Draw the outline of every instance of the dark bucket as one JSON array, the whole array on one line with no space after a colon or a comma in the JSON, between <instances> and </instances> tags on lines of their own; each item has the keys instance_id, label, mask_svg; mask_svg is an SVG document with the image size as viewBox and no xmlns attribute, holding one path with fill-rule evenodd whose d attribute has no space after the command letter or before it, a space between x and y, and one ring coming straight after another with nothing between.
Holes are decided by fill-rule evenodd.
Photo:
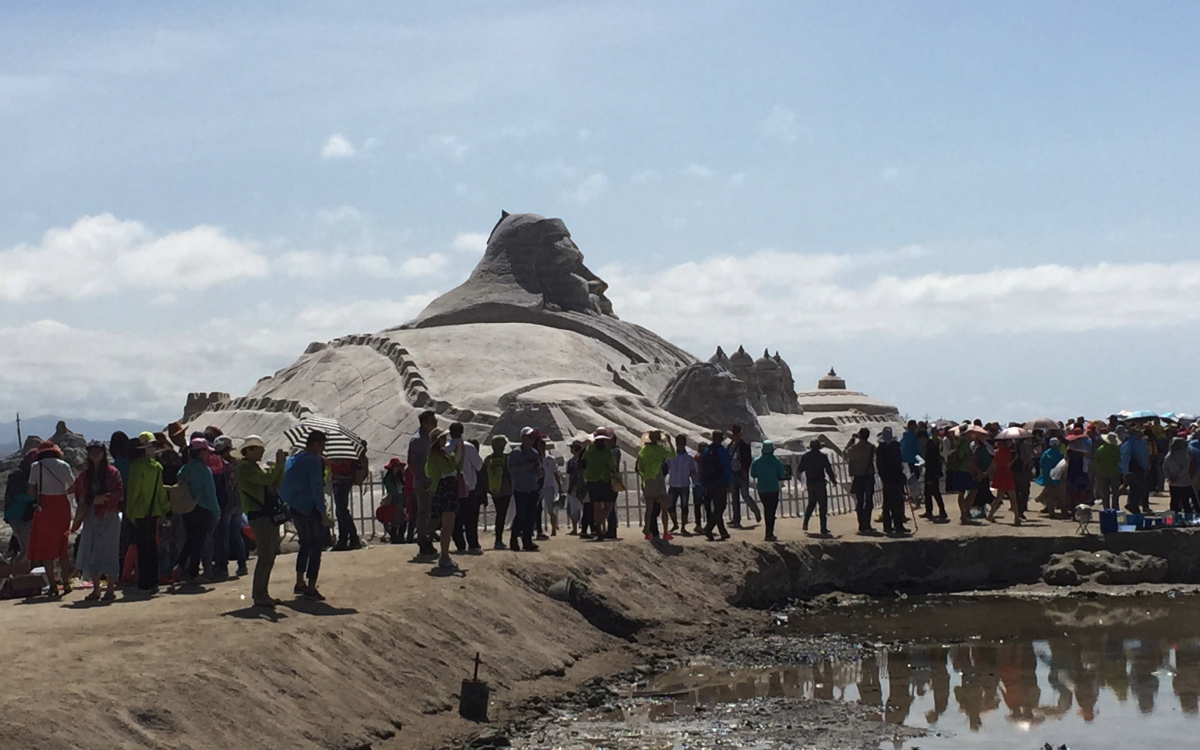
<instances>
[{"instance_id":1,"label":"dark bucket","mask_svg":"<svg viewBox=\"0 0 1200 750\"><path fill-rule=\"evenodd\" d=\"M463 679L461 688L459 712L463 718L473 721L482 722L488 722L488 708L490 693L488 683L469 679Z\"/></svg>"}]
</instances>

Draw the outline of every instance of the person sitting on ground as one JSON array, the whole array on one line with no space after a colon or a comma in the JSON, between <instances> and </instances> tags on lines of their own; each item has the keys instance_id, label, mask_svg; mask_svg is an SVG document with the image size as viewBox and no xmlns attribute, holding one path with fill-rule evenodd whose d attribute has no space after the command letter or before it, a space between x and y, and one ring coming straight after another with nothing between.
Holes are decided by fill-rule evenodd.
<instances>
[{"instance_id":1,"label":"person sitting on ground","mask_svg":"<svg viewBox=\"0 0 1200 750\"><path fill-rule=\"evenodd\" d=\"M454 526L460 503L460 493L459 480L462 470L458 455L448 449L448 433L440 428L435 428L430 434L430 449L425 468L425 472L433 491L431 511L436 521L440 523L439 540L441 549L437 567L442 570L455 570L458 566L452 559L449 552Z\"/></svg>"},{"instance_id":2,"label":"person sitting on ground","mask_svg":"<svg viewBox=\"0 0 1200 750\"><path fill-rule=\"evenodd\" d=\"M540 455L535 446L542 436L534 428L527 426L520 431L521 444L508 454L507 462L508 472L512 478L513 498L516 507L509 545L511 551L521 551L523 545L524 551L537 551L541 549L534 543L533 536L539 496L539 483L542 478L543 466Z\"/></svg>"},{"instance_id":3,"label":"person sitting on ground","mask_svg":"<svg viewBox=\"0 0 1200 750\"><path fill-rule=\"evenodd\" d=\"M906 527L905 494L906 481L899 443L895 440L891 427L884 427L879 434L879 443L876 453L876 468L881 482L883 494L883 528L885 534L900 535L910 533Z\"/></svg>"},{"instance_id":4,"label":"person sitting on ground","mask_svg":"<svg viewBox=\"0 0 1200 750\"><path fill-rule=\"evenodd\" d=\"M584 450L584 477L589 498L593 505L593 519L598 539L607 539L615 529L610 529L611 514L614 509L617 495L613 485L614 479L618 478L619 466L607 433L598 429L592 436L592 443Z\"/></svg>"},{"instance_id":5,"label":"person sitting on ground","mask_svg":"<svg viewBox=\"0 0 1200 750\"><path fill-rule=\"evenodd\" d=\"M650 430L644 437L635 462L635 469L641 483L645 502L644 536L647 541L659 538L658 520L661 515L663 540L670 541L674 539L669 524L670 518L666 479L664 475L664 468L674 455L670 449L662 443L663 437L661 430Z\"/></svg>"},{"instance_id":6,"label":"person sitting on ground","mask_svg":"<svg viewBox=\"0 0 1200 750\"><path fill-rule=\"evenodd\" d=\"M799 469L804 476L809 499L804 515L802 529L808 531L810 519L815 509L819 512L821 535L829 535L828 520L828 487L826 481L836 487L837 481L831 462L822 449L822 442L818 439L812 439L809 445L809 450L800 458ZM766 449L764 444L764 454Z\"/></svg>"},{"instance_id":7,"label":"person sitting on ground","mask_svg":"<svg viewBox=\"0 0 1200 750\"><path fill-rule=\"evenodd\" d=\"M775 453L775 446L772 440L764 440L761 455L752 462L749 474L756 481L759 497L762 502L765 524L764 540L768 542L778 541L774 533L780 493L781 482L787 478L787 470ZM822 504L822 527L825 528L826 510ZM807 528L808 513L805 515L805 528Z\"/></svg>"},{"instance_id":8,"label":"person sitting on ground","mask_svg":"<svg viewBox=\"0 0 1200 750\"><path fill-rule=\"evenodd\" d=\"M299 549L296 562L296 582L293 590L295 595L319 602L325 600L317 586L326 529L332 526L327 511L325 492L325 470L323 457L327 441L326 433L314 429L307 436L304 449L287 459L280 495L291 511L293 524L299 538Z\"/></svg>"},{"instance_id":9,"label":"person sitting on ground","mask_svg":"<svg viewBox=\"0 0 1200 750\"><path fill-rule=\"evenodd\" d=\"M513 493L512 478L508 470L507 441L505 437L498 435L492 438L491 444L492 452L484 461L484 473L486 477L488 492L492 497L495 508L495 538L494 549L502 551L508 549L503 541L508 512Z\"/></svg>"},{"instance_id":10,"label":"person sitting on ground","mask_svg":"<svg viewBox=\"0 0 1200 750\"><path fill-rule=\"evenodd\" d=\"M276 453L274 466L265 471L260 464L265 452L265 444L259 436L251 435L244 440L239 451L240 457L236 468L237 488L242 507L249 522L256 546L256 564L252 581L252 603L258 607L272 608L283 602L269 595L269 583L274 564L280 548L280 524L273 519L280 501L278 493L283 481L288 453L281 450Z\"/></svg>"},{"instance_id":11,"label":"person sitting on ground","mask_svg":"<svg viewBox=\"0 0 1200 750\"><path fill-rule=\"evenodd\" d=\"M59 562L62 580L62 594L71 593L70 579L74 569L71 564L68 539L72 516L69 493L73 492L75 477L69 464L64 461L61 449L52 441L43 441L37 448L36 462L30 468L28 491L36 500L29 544L29 557L35 567L44 566L49 583L49 596L57 599L60 594L54 566L55 561Z\"/></svg>"},{"instance_id":12,"label":"person sitting on ground","mask_svg":"<svg viewBox=\"0 0 1200 750\"><path fill-rule=\"evenodd\" d=\"M377 519L383 524L388 543L399 544L403 542L407 525L406 520L406 498L407 492L405 480L406 466L398 457L392 457L385 465L381 479L384 495L376 512Z\"/></svg>"},{"instance_id":13,"label":"person sitting on ground","mask_svg":"<svg viewBox=\"0 0 1200 750\"><path fill-rule=\"evenodd\" d=\"M730 536L724 525L724 516L730 488L733 483L729 452L723 444L726 436L720 430L712 432L711 441L701 454L700 463L705 492L708 518L704 533L709 541L715 541L713 531L719 528L721 541L727 540Z\"/></svg>"},{"instance_id":14,"label":"person sitting on ground","mask_svg":"<svg viewBox=\"0 0 1200 750\"><path fill-rule=\"evenodd\" d=\"M675 437L675 453L667 462L667 468L669 513L672 521L672 528L679 528L684 535L690 535L688 528L689 508L691 504L692 486L699 473L699 467L695 458L688 449L686 435L680 434ZM681 526L676 526L676 507L679 507ZM696 522L696 533L699 533L701 520L697 515ZM700 506L696 506L697 514Z\"/></svg>"},{"instance_id":15,"label":"person sitting on ground","mask_svg":"<svg viewBox=\"0 0 1200 750\"><path fill-rule=\"evenodd\" d=\"M120 562L119 557L121 522L119 506L123 498L123 484L118 470L109 464L104 443L92 440L87 447L87 467L76 478L74 485L77 509L71 533L82 530L76 562L84 577L92 582L94 590L84 598L88 601L114 601L117 581L120 574ZM101 578L106 581L106 591L101 592Z\"/></svg>"}]
</instances>

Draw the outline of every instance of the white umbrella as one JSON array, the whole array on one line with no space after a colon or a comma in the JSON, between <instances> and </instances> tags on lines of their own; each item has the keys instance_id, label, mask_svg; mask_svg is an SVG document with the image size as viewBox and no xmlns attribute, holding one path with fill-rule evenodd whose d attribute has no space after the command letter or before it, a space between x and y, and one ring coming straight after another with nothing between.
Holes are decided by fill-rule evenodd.
<instances>
[{"instance_id":1,"label":"white umbrella","mask_svg":"<svg viewBox=\"0 0 1200 750\"><path fill-rule=\"evenodd\" d=\"M996 435L996 440L1013 440L1024 439L1032 437L1032 433L1025 428L1013 426L1003 430Z\"/></svg>"}]
</instances>

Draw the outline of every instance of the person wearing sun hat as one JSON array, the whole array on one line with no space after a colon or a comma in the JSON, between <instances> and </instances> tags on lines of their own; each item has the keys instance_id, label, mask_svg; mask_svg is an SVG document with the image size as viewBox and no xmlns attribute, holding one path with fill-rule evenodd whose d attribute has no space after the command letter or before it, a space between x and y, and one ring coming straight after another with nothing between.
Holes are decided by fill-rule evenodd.
<instances>
[{"instance_id":1,"label":"person wearing sun hat","mask_svg":"<svg viewBox=\"0 0 1200 750\"><path fill-rule=\"evenodd\" d=\"M589 497L593 504L593 522L597 532L597 539L607 539L616 528L608 528L612 523L611 511L615 508L617 493L613 485L613 479L619 477L619 467L616 456L613 451L608 432L601 428L592 435L592 441L583 454L584 466L583 474Z\"/></svg>"},{"instance_id":2,"label":"person wearing sun hat","mask_svg":"<svg viewBox=\"0 0 1200 750\"><path fill-rule=\"evenodd\" d=\"M526 426L520 432L521 443L507 455L507 466L513 489L513 500L516 506L516 512L511 531L509 549L513 551L538 551L539 547L534 543L533 536L538 509L539 489L539 481L543 479L543 467L542 456L535 447L542 436L534 427Z\"/></svg>"},{"instance_id":3,"label":"person wearing sun hat","mask_svg":"<svg viewBox=\"0 0 1200 750\"><path fill-rule=\"evenodd\" d=\"M123 495L123 485L119 471L109 463L106 447L102 442L93 440L87 444L87 468L78 475L74 484L74 492L78 506L71 533L81 530L76 566L82 571L84 578L92 581L93 591L84 598L88 601L114 601L116 584L120 574L119 560L121 524L119 505ZM107 579L106 591L101 592L101 577Z\"/></svg>"},{"instance_id":4,"label":"person wearing sun hat","mask_svg":"<svg viewBox=\"0 0 1200 750\"><path fill-rule=\"evenodd\" d=\"M60 563L64 594L70 592L69 580L72 572L68 540L71 521L71 505L68 494L72 492L75 479L72 469L64 460L62 450L54 442L44 441L37 448L36 461L31 468L29 479L29 494L36 498L36 503L29 543L29 558L36 567L39 563L44 566L49 580L50 597L57 597L59 592L54 565L56 560Z\"/></svg>"},{"instance_id":5,"label":"person wearing sun hat","mask_svg":"<svg viewBox=\"0 0 1200 750\"><path fill-rule=\"evenodd\" d=\"M215 578L219 580L228 577L230 560L237 561L237 576L247 575L247 556L242 529L242 505L237 491L236 474L238 461L235 455L233 438L219 434L212 442L213 449L209 461L210 467L214 465L214 460L221 462L221 471L213 471L221 513L213 533L213 570Z\"/></svg>"},{"instance_id":6,"label":"person wearing sun hat","mask_svg":"<svg viewBox=\"0 0 1200 750\"><path fill-rule=\"evenodd\" d=\"M197 506L182 516L186 537L184 545L175 565L188 582L201 582L200 573L205 541L215 526L221 514L213 474L207 462L212 448L204 437L193 437L189 444L190 461L178 472L178 484L187 486Z\"/></svg>"},{"instance_id":7,"label":"person wearing sun hat","mask_svg":"<svg viewBox=\"0 0 1200 750\"><path fill-rule=\"evenodd\" d=\"M159 561L158 548L158 531L162 520L169 511L169 503L163 480L163 468L156 458L153 433L142 433L138 440L131 442L130 451L133 458L126 493L125 516L134 525L137 562L137 577L138 589L143 593L151 593L157 589Z\"/></svg>"},{"instance_id":8,"label":"person wearing sun hat","mask_svg":"<svg viewBox=\"0 0 1200 750\"><path fill-rule=\"evenodd\" d=\"M272 520L272 513L266 508L270 491L272 501L278 502L277 493L283 481L287 457L286 451L277 451L274 465L268 470L264 470L260 464L265 454L266 444L258 435L251 435L244 439L238 451L240 456L236 470L237 489L242 509L247 516L256 546L256 566L253 573L252 590L252 601L255 607L272 608L283 602L269 595L269 582L280 546L279 524Z\"/></svg>"},{"instance_id":9,"label":"person wearing sun hat","mask_svg":"<svg viewBox=\"0 0 1200 750\"><path fill-rule=\"evenodd\" d=\"M1104 433L1096 444L1093 465L1093 496L1102 502L1102 508L1115 510L1120 508L1120 488L1121 484L1120 465L1120 439L1114 431Z\"/></svg>"}]
</instances>

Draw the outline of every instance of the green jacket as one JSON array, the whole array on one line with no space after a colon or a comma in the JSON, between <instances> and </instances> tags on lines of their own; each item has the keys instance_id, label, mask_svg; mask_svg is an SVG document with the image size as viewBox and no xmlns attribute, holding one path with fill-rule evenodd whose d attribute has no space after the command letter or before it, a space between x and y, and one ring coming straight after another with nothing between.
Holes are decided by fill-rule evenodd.
<instances>
[{"instance_id":1,"label":"green jacket","mask_svg":"<svg viewBox=\"0 0 1200 750\"><path fill-rule=\"evenodd\" d=\"M235 475L244 513L256 512L261 510L265 501L265 489L269 487L278 490L282 484L286 464L282 462L275 463L270 470L265 470L256 462L243 459L238 462Z\"/></svg>"},{"instance_id":2,"label":"green jacket","mask_svg":"<svg viewBox=\"0 0 1200 750\"><path fill-rule=\"evenodd\" d=\"M971 464L971 452L970 445L971 441L962 437L956 439L953 449L947 457L946 465L947 471L958 471L965 472L970 470Z\"/></svg>"},{"instance_id":3,"label":"green jacket","mask_svg":"<svg viewBox=\"0 0 1200 750\"><path fill-rule=\"evenodd\" d=\"M460 463L457 453L448 455L439 450L431 450L425 466L426 476L432 481L432 487L436 488L441 479L455 476L460 470Z\"/></svg>"},{"instance_id":4,"label":"green jacket","mask_svg":"<svg viewBox=\"0 0 1200 750\"><path fill-rule=\"evenodd\" d=\"M583 473L585 482L610 482L619 471L616 457L610 447L601 447L596 443L591 443L584 452L585 467Z\"/></svg>"},{"instance_id":5,"label":"green jacket","mask_svg":"<svg viewBox=\"0 0 1200 750\"><path fill-rule=\"evenodd\" d=\"M635 469L644 483L662 475L663 464L676 456L675 451L671 450L660 444L652 443L647 443L640 448L635 465Z\"/></svg>"},{"instance_id":6,"label":"green jacket","mask_svg":"<svg viewBox=\"0 0 1200 750\"><path fill-rule=\"evenodd\" d=\"M141 457L132 463L126 488L126 497L125 516L132 521L154 517L164 517L168 514L170 507L166 490L163 484L163 467L156 459L148 457Z\"/></svg>"},{"instance_id":7,"label":"green jacket","mask_svg":"<svg viewBox=\"0 0 1200 750\"><path fill-rule=\"evenodd\" d=\"M1120 446L1109 444L1101 440L1095 450L1095 467L1098 475L1108 477L1120 475Z\"/></svg>"}]
</instances>

